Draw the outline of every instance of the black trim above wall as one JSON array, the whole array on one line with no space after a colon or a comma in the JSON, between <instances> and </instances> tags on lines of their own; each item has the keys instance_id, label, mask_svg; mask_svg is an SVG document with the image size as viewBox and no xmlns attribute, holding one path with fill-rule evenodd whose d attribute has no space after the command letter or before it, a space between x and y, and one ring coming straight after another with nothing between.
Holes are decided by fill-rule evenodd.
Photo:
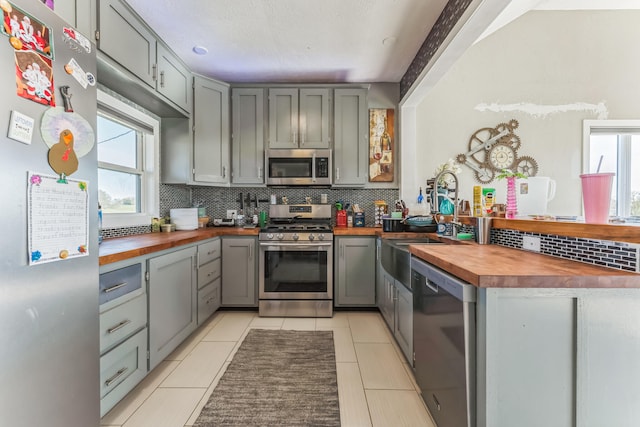
<instances>
[{"instance_id":1,"label":"black trim above wall","mask_svg":"<svg viewBox=\"0 0 640 427\"><path fill-rule=\"evenodd\" d=\"M405 73L400 82L400 98L402 99L408 92L426 66L430 61L472 1L473 0L449 0L445 7Z\"/></svg>"}]
</instances>

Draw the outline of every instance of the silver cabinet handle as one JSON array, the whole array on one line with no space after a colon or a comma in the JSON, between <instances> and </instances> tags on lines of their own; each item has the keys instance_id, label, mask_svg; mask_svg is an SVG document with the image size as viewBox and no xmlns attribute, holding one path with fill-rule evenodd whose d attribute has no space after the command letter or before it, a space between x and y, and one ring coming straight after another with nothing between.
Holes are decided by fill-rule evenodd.
<instances>
[{"instance_id":1,"label":"silver cabinet handle","mask_svg":"<svg viewBox=\"0 0 640 427\"><path fill-rule=\"evenodd\" d=\"M262 167L258 167L258 178L261 179L262 179Z\"/></svg>"},{"instance_id":2,"label":"silver cabinet handle","mask_svg":"<svg viewBox=\"0 0 640 427\"><path fill-rule=\"evenodd\" d=\"M152 67L152 78L155 82L157 79L157 64L153 64Z\"/></svg>"},{"instance_id":3,"label":"silver cabinet handle","mask_svg":"<svg viewBox=\"0 0 640 427\"><path fill-rule=\"evenodd\" d=\"M226 166L223 166L223 178L226 178Z\"/></svg>"},{"instance_id":4,"label":"silver cabinet handle","mask_svg":"<svg viewBox=\"0 0 640 427\"><path fill-rule=\"evenodd\" d=\"M103 290L104 293L109 293L121 288L127 285L129 283L127 282L123 282L116 285L110 287Z\"/></svg>"},{"instance_id":5,"label":"silver cabinet handle","mask_svg":"<svg viewBox=\"0 0 640 427\"><path fill-rule=\"evenodd\" d=\"M131 320L127 319L122 321L116 325L106 330L109 335L119 330L124 327L130 323L131 323Z\"/></svg>"},{"instance_id":6,"label":"silver cabinet handle","mask_svg":"<svg viewBox=\"0 0 640 427\"><path fill-rule=\"evenodd\" d=\"M340 179L340 169L338 166L336 169L336 181L339 181Z\"/></svg>"},{"instance_id":7,"label":"silver cabinet handle","mask_svg":"<svg viewBox=\"0 0 640 427\"><path fill-rule=\"evenodd\" d=\"M252 260L253 258L253 247L251 244L249 247L249 260Z\"/></svg>"},{"instance_id":8,"label":"silver cabinet handle","mask_svg":"<svg viewBox=\"0 0 640 427\"><path fill-rule=\"evenodd\" d=\"M160 85L163 89L164 87L164 71L161 71L160 74Z\"/></svg>"},{"instance_id":9,"label":"silver cabinet handle","mask_svg":"<svg viewBox=\"0 0 640 427\"><path fill-rule=\"evenodd\" d=\"M105 381L105 386L109 387L109 386L125 373L129 370L128 369L127 367L124 367L119 370L111 377Z\"/></svg>"}]
</instances>

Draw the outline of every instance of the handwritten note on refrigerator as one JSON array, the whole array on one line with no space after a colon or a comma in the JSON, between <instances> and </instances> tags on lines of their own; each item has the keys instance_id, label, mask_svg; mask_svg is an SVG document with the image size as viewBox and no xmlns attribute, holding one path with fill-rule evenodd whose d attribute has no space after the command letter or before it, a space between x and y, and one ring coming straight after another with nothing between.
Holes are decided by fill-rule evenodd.
<instances>
[{"instance_id":1,"label":"handwritten note on refrigerator","mask_svg":"<svg viewBox=\"0 0 640 427\"><path fill-rule=\"evenodd\" d=\"M74 179L66 178L67 183L60 183L58 177L32 172L28 173L28 213L29 241L28 248L29 265L33 265L84 256L88 255L89 208L88 199L88 182Z\"/></svg>"}]
</instances>

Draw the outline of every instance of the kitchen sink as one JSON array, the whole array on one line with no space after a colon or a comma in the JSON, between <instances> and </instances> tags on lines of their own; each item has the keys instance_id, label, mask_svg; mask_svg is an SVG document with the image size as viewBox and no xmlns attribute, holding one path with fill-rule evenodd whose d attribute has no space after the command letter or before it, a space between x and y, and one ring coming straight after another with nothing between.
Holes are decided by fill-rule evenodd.
<instances>
[{"instance_id":1,"label":"kitchen sink","mask_svg":"<svg viewBox=\"0 0 640 427\"><path fill-rule=\"evenodd\" d=\"M411 291L411 255L409 251L408 246L412 244L441 244L443 243L428 238L408 239L391 239L381 238L381 252L380 256L382 265L385 271L392 276Z\"/></svg>"}]
</instances>

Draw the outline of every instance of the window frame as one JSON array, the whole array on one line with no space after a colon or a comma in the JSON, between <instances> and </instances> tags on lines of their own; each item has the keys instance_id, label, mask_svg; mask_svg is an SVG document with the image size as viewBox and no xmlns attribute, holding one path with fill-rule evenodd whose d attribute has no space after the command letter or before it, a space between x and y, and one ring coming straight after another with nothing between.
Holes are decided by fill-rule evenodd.
<instances>
[{"instance_id":1,"label":"window frame","mask_svg":"<svg viewBox=\"0 0 640 427\"><path fill-rule=\"evenodd\" d=\"M142 137L137 141L138 161L138 169L133 169L106 162L98 162L98 168L108 170L139 174L140 191L139 212L133 213L103 213L103 228L118 228L150 225L152 218L159 216L159 168L160 122L152 116L101 90L97 90L98 113L103 114L113 120L114 119L128 126L139 129L145 129Z\"/></svg>"},{"instance_id":2,"label":"window frame","mask_svg":"<svg viewBox=\"0 0 640 427\"><path fill-rule=\"evenodd\" d=\"M616 215L625 218L631 218L627 213L630 212L631 200L631 134L635 134L640 135L640 120L633 120L583 120L583 160L582 169L583 173L591 173L589 169L591 158L590 147L591 149L591 134L597 134L622 135L623 142L618 141L617 159L616 188L614 189L616 198Z\"/></svg>"}]
</instances>

